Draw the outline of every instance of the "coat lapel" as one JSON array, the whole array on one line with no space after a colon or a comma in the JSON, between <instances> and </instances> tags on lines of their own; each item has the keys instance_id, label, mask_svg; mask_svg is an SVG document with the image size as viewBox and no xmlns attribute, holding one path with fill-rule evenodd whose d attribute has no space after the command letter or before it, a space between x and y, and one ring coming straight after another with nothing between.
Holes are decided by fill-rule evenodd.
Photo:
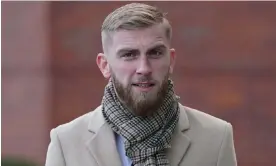
<instances>
[{"instance_id":1,"label":"coat lapel","mask_svg":"<svg viewBox=\"0 0 276 166\"><path fill-rule=\"evenodd\" d=\"M179 105L180 109L180 115L178 125L176 128L175 134L173 135L171 143L171 147L172 148L168 149L167 153L170 164L170 165L175 166L179 165L190 145L190 138L187 136L186 136L184 132L189 129L189 123L188 119L184 106L183 107L180 103Z\"/></svg>"},{"instance_id":2,"label":"coat lapel","mask_svg":"<svg viewBox=\"0 0 276 166\"><path fill-rule=\"evenodd\" d=\"M87 147L93 157L94 157L97 162L99 166L111 166L109 165L116 166L120 166L122 165L120 159L116 146L115 137L113 132L111 128L105 122L104 118L101 111L101 107L98 107L95 111L92 118L90 120L90 124L89 122L88 130L94 135L88 141L87 143Z\"/></svg>"},{"instance_id":3,"label":"coat lapel","mask_svg":"<svg viewBox=\"0 0 276 166\"><path fill-rule=\"evenodd\" d=\"M89 151L93 157L97 162L99 166L120 166L122 165L116 146L115 138L114 134L112 130L105 121L101 111L101 106L94 111L88 127L88 129L92 134L91 138L87 142L87 147ZM180 115L178 125L174 134L172 138L171 144L171 148L167 152L168 158L171 166L175 166L179 165L190 145L190 139L186 134L185 136L185 131L189 129L189 123L187 115L185 109L186 108L179 103L180 111Z\"/></svg>"}]
</instances>

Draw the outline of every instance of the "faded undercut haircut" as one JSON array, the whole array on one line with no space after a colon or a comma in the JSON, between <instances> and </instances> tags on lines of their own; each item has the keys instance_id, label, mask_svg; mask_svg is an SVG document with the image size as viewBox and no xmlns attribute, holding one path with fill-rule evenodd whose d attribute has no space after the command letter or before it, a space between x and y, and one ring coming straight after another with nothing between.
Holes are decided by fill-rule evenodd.
<instances>
[{"instance_id":1,"label":"faded undercut haircut","mask_svg":"<svg viewBox=\"0 0 276 166\"><path fill-rule=\"evenodd\" d=\"M156 7L141 3L131 3L118 8L108 15L105 19L102 25L101 31L102 39L102 44L104 52L106 52L106 45L109 40L112 33L121 30L135 30L140 29L147 28L151 26L159 24L163 24L165 33L169 41L171 40L172 34L172 30L171 26L169 22L166 18L166 13L161 12L157 7Z\"/></svg>"}]
</instances>

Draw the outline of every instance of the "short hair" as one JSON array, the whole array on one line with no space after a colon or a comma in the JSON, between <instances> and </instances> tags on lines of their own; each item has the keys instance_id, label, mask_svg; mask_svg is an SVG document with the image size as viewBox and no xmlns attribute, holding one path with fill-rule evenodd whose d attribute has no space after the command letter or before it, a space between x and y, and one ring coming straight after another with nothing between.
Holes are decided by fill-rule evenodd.
<instances>
[{"instance_id":1,"label":"short hair","mask_svg":"<svg viewBox=\"0 0 276 166\"><path fill-rule=\"evenodd\" d=\"M108 15L105 19L102 25L101 31L102 33L102 42L104 42L104 34L108 34L112 32L115 32L119 30L133 30L147 28L154 25L161 24L163 23L165 28L165 32L168 39L169 40L171 40L172 34L172 30L171 26L169 22L166 18L166 13L161 12L161 10L156 7L141 3L131 3L118 8Z\"/></svg>"}]
</instances>

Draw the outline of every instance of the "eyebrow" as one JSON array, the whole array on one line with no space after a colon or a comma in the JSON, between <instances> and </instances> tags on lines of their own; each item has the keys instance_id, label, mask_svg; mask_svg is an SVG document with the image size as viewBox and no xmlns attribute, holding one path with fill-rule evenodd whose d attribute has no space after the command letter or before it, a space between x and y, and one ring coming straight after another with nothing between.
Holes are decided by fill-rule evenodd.
<instances>
[{"instance_id":1,"label":"eyebrow","mask_svg":"<svg viewBox=\"0 0 276 166\"><path fill-rule=\"evenodd\" d=\"M141 52L137 49L129 48L123 48L119 50L118 50L116 54L116 55L120 55L124 53L131 52Z\"/></svg>"},{"instance_id":2,"label":"eyebrow","mask_svg":"<svg viewBox=\"0 0 276 166\"><path fill-rule=\"evenodd\" d=\"M123 49L119 49L116 54L117 55L121 55L122 53L131 52L138 52L138 53L140 52L139 49L129 48L121 48ZM162 43L160 44L158 44L151 47L146 51L146 55L147 54L151 51L157 49L167 49L167 47Z\"/></svg>"},{"instance_id":3,"label":"eyebrow","mask_svg":"<svg viewBox=\"0 0 276 166\"><path fill-rule=\"evenodd\" d=\"M163 44L158 44L152 47L147 50L146 54L148 54L152 51L158 49L162 50L166 50L168 48Z\"/></svg>"}]
</instances>

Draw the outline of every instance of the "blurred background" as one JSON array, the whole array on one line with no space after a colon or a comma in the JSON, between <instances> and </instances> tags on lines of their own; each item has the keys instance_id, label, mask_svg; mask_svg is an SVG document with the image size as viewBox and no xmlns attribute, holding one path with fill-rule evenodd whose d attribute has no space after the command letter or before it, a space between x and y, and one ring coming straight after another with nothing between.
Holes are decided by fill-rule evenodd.
<instances>
[{"instance_id":1,"label":"blurred background","mask_svg":"<svg viewBox=\"0 0 276 166\"><path fill-rule=\"evenodd\" d=\"M2 41L1 45L2 75L2 125L2 161L8 157L25 159L40 165L44 165L47 148L50 140L49 132L52 128L69 121L92 110L100 104L106 82L96 65L95 60L97 53L101 52L100 28L105 17L116 8L127 3L125 2L1 2L2 16L1 27ZM167 13L173 29L173 46L177 52L177 63L173 77L177 94L180 95L182 104L197 109L228 121L233 125L238 165L243 166L270 166L275 165L276 144L276 22L276 2L148 2L148 4L157 6Z\"/></svg>"}]
</instances>

